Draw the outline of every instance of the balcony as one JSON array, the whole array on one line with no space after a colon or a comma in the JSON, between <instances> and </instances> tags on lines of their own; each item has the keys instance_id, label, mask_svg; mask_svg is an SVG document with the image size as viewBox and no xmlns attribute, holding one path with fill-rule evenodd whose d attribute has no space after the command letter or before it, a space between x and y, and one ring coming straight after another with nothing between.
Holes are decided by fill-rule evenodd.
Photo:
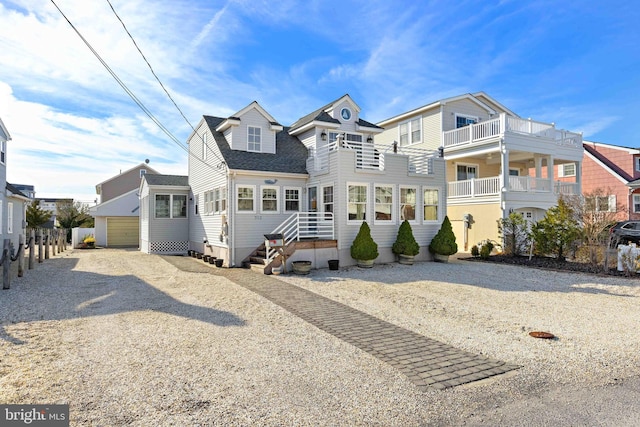
<instances>
[{"instance_id":1,"label":"balcony","mask_svg":"<svg viewBox=\"0 0 640 427\"><path fill-rule=\"evenodd\" d=\"M507 192L532 193L539 193L559 195L575 195L579 194L579 188L578 183L559 181L552 182L549 178L538 178L527 176L509 176L505 190ZM477 178L473 179L449 182L448 185L448 199L465 199L479 197L490 197L500 195L503 185L502 176L493 176L495 177Z\"/></svg>"},{"instance_id":2,"label":"balcony","mask_svg":"<svg viewBox=\"0 0 640 427\"><path fill-rule=\"evenodd\" d=\"M506 115L505 113L501 113L497 118L456 129L443 132L443 143L445 150L447 149L468 146L478 143L490 141L509 134L540 138L540 140L564 147L575 148L582 148L582 134L556 129L554 124L540 122L529 119L524 119Z\"/></svg>"},{"instance_id":3,"label":"balcony","mask_svg":"<svg viewBox=\"0 0 640 427\"><path fill-rule=\"evenodd\" d=\"M317 173L328 172L329 170L330 154L339 155L346 152L355 153L355 165L356 170L367 171L385 171L385 161L388 155L403 155L407 156L409 161L408 172L417 174L432 175L434 172L433 160L438 154L434 151L398 147L393 145L377 145L370 142L365 142L343 141L338 140L330 142L316 149L310 149L307 164L309 170Z\"/></svg>"}]
</instances>

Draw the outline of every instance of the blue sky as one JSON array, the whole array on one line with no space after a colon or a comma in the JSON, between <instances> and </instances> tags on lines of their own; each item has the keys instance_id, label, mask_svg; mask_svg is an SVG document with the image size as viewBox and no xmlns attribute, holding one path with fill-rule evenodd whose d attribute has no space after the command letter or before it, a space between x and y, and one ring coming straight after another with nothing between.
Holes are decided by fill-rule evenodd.
<instances>
[{"instance_id":1,"label":"blue sky","mask_svg":"<svg viewBox=\"0 0 640 427\"><path fill-rule=\"evenodd\" d=\"M640 14L633 2L555 1L320 1L110 0L172 97L195 127L203 115L228 116L256 100L284 126L348 92L360 106L363 118L376 122L439 99L482 90L521 116L554 123L560 128L584 132L584 139L640 148ZM0 116L14 139L8 145L8 181L35 185L38 197L72 197L87 202L95 200L95 185L146 160L162 174L187 174L186 152L167 136L136 106L88 49L49 0L0 1ZM105 0L53 0L125 84L183 145L192 130L160 87Z\"/></svg>"}]
</instances>

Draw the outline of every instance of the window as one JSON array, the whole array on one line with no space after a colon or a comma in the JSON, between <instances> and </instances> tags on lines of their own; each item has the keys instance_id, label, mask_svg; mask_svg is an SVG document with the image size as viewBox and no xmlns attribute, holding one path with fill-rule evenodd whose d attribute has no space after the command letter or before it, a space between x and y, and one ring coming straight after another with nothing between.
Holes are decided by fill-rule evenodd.
<instances>
[{"instance_id":1,"label":"window","mask_svg":"<svg viewBox=\"0 0 640 427\"><path fill-rule=\"evenodd\" d=\"M416 210L417 188L400 187L400 220L403 221L405 220L412 221L416 219Z\"/></svg>"},{"instance_id":2,"label":"window","mask_svg":"<svg viewBox=\"0 0 640 427\"><path fill-rule=\"evenodd\" d=\"M172 203L171 218L187 218L187 195L172 195Z\"/></svg>"},{"instance_id":3,"label":"window","mask_svg":"<svg viewBox=\"0 0 640 427\"><path fill-rule=\"evenodd\" d=\"M248 143L247 150L250 151L259 152L261 149L261 128L249 126L248 129Z\"/></svg>"},{"instance_id":4,"label":"window","mask_svg":"<svg viewBox=\"0 0 640 427\"><path fill-rule=\"evenodd\" d=\"M351 142L362 143L363 139L363 136L359 134L346 133L342 133L344 137L343 141L348 142L346 143ZM337 141L337 136L341 134L341 132L329 132L329 143L333 143L333 142Z\"/></svg>"},{"instance_id":5,"label":"window","mask_svg":"<svg viewBox=\"0 0 640 427\"><path fill-rule=\"evenodd\" d=\"M323 187L323 195L322 193L323 201L323 211L326 213L333 213L334 207L334 190L333 186L326 186L328 187Z\"/></svg>"},{"instance_id":6,"label":"window","mask_svg":"<svg viewBox=\"0 0 640 427\"><path fill-rule=\"evenodd\" d=\"M261 187L262 198L261 211L265 213L278 213L278 187Z\"/></svg>"},{"instance_id":7,"label":"window","mask_svg":"<svg viewBox=\"0 0 640 427\"><path fill-rule=\"evenodd\" d=\"M285 211L300 211L300 188L285 188Z\"/></svg>"},{"instance_id":8,"label":"window","mask_svg":"<svg viewBox=\"0 0 640 427\"><path fill-rule=\"evenodd\" d=\"M1 142L0 140L0 162L1 164L5 164L6 148L6 141L2 140Z\"/></svg>"},{"instance_id":9,"label":"window","mask_svg":"<svg viewBox=\"0 0 640 427\"><path fill-rule=\"evenodd\" d=\"M226 211L226 187L221 187L216 190L216 194L217 196L215 202L215 212L219 213L222 212Z\"/></svg>"},{"instance_id":10,"label":"window","mask_svg":"<svg viewBox=\"0 0 640 427\"><path fill-rule=\"evenodd\" d=\"M636 157L634 158L635 162L635 169L636 171L640 171L640 157Z\"/></svg>"},{"instance_id":11,"label":"window","mask_svg":"<svg viewBox=\"0 0 640 427\"><path fill-rule=\"evenodd\" d=\"M207 215L211 214L212 191L205 191L204 196L204 214Z\"/></svg>"},{"instance_id":12,"label":"window","mask_svg":"<svg viewBox=\"0 0 640 427\"><path fill-rule=\"evenodd\" d=\"M205 160L207 159L207 149L208 151L207 144L207 135L206 131L204 132L202 136L203 147L202 154L202 159Z\"/></svg>"},{"instance_id":13,"label":"window","mask_svg":"<svg viewBox=\"0 0 640 427\"><path fill-rule=\"evenodd\" d=\"M423 189L423 221L438 221L438 213L439 195L437 189Z\"/></svg>"},{"instance_id":14,"label":"window","mask_svg":"<svg viewBox=\"0 0 640 427\"><path fill-rule=\"evenodd\" d=\"M457 115L456 118L456 128L459 128L474 124L478 122L478 119L475 117Z\"/></svg>"},{"instance_id":15,"label":"window","mask_svg":"<svg viewBox=\"0 0 640 427\"><path fill-rule=\"evenodd\" d=\"M194 198L194 214L197 215L199 214L199 206L198 208L199 200L199 195L195 195Z\"/></svg>"},{"instance_id":16,"label":"window","mask_svg":"<svg viewBox=\"0 0 640 427\"><path fill-rule=\"evenodd\" d=\"M399 129L399 142L400 146L404 146L421 142L421 119L420 117L400 124Z\"/></svg>"},{"instance_id":17,"label":"window","mask_svg":"<svg viewBox=\"0 0 640 427\"><path fill-rule=\"evenodd\" d=\"M242 212L255 212L254 207L254 186L237 186L237 211Z\"/></svg>"},{"instance_id":18,"label":"window","mask_svg":"<svg viewBox=\"0 0 640 427\"><path fill-rule=\"evenodd\" d=\"M348 220L355 221L362 221L366 220L367 189L367 185L358 185L350 184L348 187Z\"/></svg>"},{"instance_id":19,"label":"window","mask_svg":"<svg viewBox=\"0 0 640 427\"><path fill-rule=\"evenodd\" d=\"M155 218L170 218L170 203L171 195L155 195Z\"/></svg>"},{"instance_id":20,"label":"window","mask_svg":"<svg viewBox=\"0 0 640 427\"><path fill-rule=\"evenodd\" d=\"M616 212L616 195L610 195L608 196L594 196L585 198L585 207L588 212Z\"/></svg>"},{"instance_id":21,"label":"window","mask_svg":"<svg viewBox=\"0 0 640 427\"><path fill-rule=\"evenodd\" d=\"M559 166L558 171L558 176L561 177L567 177L576 176L576 164L574 163L566 163L568 164L563 164Z\"/></svg>"},{"instance_id":22,"label":"window","mask_svg":"<svg viewBox=\"0 0 640 427\"><path fill-rule=\"evenodd\" d=\"M7 206L7 233L12 235L13 231L13 203L8 201Z\"/></svg>"},{"instance_id":23,"label":"window","mask_svg":"<svg viewBox=\"0 0 640 427\"><path fill-rule=\"evenodd\" d=\"M147 170L145 169L141 169L139 170L140 178L142 178L147 172Z\"/></svg>"},{"instance_id":24,"label":"window","mask_svg":"<svg viewBox=\"0 0 640 427\"><path fill-rule=\"evenodd\" d=\"M457 176L457 180L465 180L477 178L478 174L477 173L477 166L473 165L469 165L457 164L456 167Z\"/></svg>"},{"instance_id":25,"label":"window","mask_svg":"<svg viewBox=\"0 0 640 427\"><path fill-rule=\"evenodd\" d=\"M211 198L211 212L212 214L219 211L220 195L220 188L216 188L210 191L212 195Z\"/></svg>"},{"instance_id":26,"label":"window","mask_svg":"<svg viewBox=\"0 0 640 427\"><path fill-rule=\"evenodd\" d=\"M520 173L519 169L511 169L510 167L509 172L509 176L519 176L519 171Z\"/></svg>"},{"instance_id":27,"label":"window","mask_svg":"<svg viewBox=\"0 0 640 427\"><path fill-rule=\"evenodd\" d=\"M393 195L393 186L375 186L375 221L392 221Z\"/></svg>"}]
</instances>

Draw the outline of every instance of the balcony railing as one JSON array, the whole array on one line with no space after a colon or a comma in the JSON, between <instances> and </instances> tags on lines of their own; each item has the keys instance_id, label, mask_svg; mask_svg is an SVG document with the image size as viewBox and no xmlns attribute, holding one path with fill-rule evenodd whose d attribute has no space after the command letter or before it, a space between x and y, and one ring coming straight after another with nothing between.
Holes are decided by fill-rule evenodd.
<instances>
[{"instance_id":1,"label":"balcony railing","mask_svg":"<svg viewBox=\"0 0 640 427\"><path fill-rule=\"evenodd\" d=\"M291 242L306 238L326 239L333 240L335 237L335 230L333 213L329 212L298 212L293 214L270 233L273 234L282 234L284 238L284 242L285 246L289 245ZM274 248L268 247L266 259L270 262L280 253Z\"/></svg>"},{"instance_id":2,"label":"balcony railing","mask_svg":"<svg viewBox=\"0 0 640 427\"><path fill-rule=\"evenodd\" d=\"M315 149L309 150L309 159L312 163L314 170L319 171L327 170L329 165L329 153L336 151L342 151L346 150L355 151L355 168L361 170L385 170L385 155L388 153L393 153L393 145L375 145L371 143L363 142L343 141L341 146L338 145L338 141L334 141ZM420 174L433 174L433 158L437 155L436 152L427 150L397 147L397 153L409 156L409 172Z\"/></svg>"},{"instance_id":3,"label":"balcony railing","mask_svg":"<svg viewBox=\"0 0 640 427\"><path fill-rule=\"evenodd\" d=\"M539 122L529 119L523 119L511 116L501 113L497 118L456 129L443 132L443 143L445 148L460 146L473 143L500 136L506 133L513 133L534 136L546 139L559 145L578 147L582 144L582 135L577 133L556 129L554 124Z\"/></svg>"},{"instance_id":4,"label":"balcony railing","mask_svg":"<svg viewBox=\"0 0 640 427\"><path fill-rule=\"evenodd\" d=\"M578 183L557 181L552 183L550 179L525 176L509 176L506 191L538 193L553 193L559 195L574 195L578 194ZM494 196L500 194L502 186L502 181L500 176L480 178L449 182L448 185L448 198L464 198L488 196Z\"/></svg>"}]
</instances>

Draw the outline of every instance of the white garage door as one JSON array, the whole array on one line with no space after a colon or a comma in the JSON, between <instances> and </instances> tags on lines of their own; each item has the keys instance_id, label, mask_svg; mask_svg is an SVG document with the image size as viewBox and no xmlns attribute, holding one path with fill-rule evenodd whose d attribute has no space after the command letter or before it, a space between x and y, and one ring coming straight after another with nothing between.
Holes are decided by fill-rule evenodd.
<instances>
[{"instance_id":1,"label":"white garage door","mask_svg":"<svg viewBox=\"0 0 640 427\"><path fill-rule=\"evenodd\" d=\"M107 217L107 247L137 247L139 243L139 217Z\"/></svg>"}]
</instances>

